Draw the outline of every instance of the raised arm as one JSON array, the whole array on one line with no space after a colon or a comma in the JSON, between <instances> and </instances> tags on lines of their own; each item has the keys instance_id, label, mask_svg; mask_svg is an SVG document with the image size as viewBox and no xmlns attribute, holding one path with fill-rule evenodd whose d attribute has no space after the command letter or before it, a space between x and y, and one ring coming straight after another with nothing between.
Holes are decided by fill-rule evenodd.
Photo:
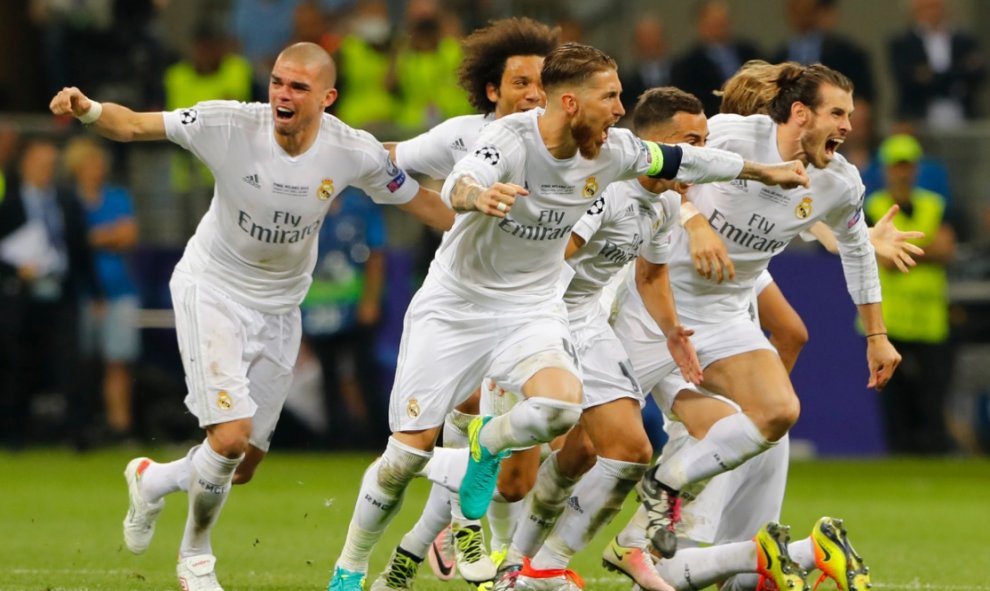
<instances>
[{"instance_id":1,"label":"raised arm","mask_svg":"<svg viewBox=\"0 0 990 591\"><path fill-rule=\"evenodd\" d=\"M77 87L67 87L60 91L50 102L50 109L53 114L60 115L70 114L89 126L102 136L112 140L125 142L134 141L149 141L166 139L164 118L161 112L138 113L126 107L113 103L100 103L87 97Z\"/></svg>"}]
</instances>

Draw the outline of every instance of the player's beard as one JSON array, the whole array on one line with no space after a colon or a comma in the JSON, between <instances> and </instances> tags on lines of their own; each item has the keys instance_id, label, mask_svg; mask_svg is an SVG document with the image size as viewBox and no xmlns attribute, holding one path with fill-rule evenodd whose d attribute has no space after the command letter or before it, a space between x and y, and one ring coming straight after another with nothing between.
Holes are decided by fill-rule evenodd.
<instances>
[{"instance_id":1,"label":"player's beard","mask_svg":"<svg viewBox=\"0 0 990 591\"><path fill-rule=\"evenodd\" d=\"M572 135L578 147L580 154L586 159L592 160L598 157L601 147L600 141L601 137L601 131L593 129L590 125L582 122L575 122L572 126Z\"/></svg>"}]
</instances>

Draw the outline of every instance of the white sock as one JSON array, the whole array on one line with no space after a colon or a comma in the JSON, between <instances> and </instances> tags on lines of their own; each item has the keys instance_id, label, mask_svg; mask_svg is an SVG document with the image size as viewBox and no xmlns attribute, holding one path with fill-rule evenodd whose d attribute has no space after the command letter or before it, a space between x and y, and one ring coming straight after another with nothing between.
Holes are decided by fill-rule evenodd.
<instances>
[{"instance_id":1,"label":"white sock","mask_svg":"<svg viewBox=\"0 0 990 591\"><path fill-rule=\"evenodd\" d=\"M488 510L487 516L491 533L491 550L499 550L510 545L519 518L524 508L524 501L508 502L497 489Z\"/></svg>"},{"instance_id":2,"label":"white sock","mask_svg":"<svg viewBox=\"0 0 990 591\"><path fill-rule=\"evenodd\" d=\"M436 536L450 523L450 500L452 493L442 486L435 484L432 487L422 514L412 529L402 539L399 545L408 552L420 558L425 557Z\"/></svg>"},{"instance_id":3,"label":"white sock","mask_svg":"<svg viewBox=\"0 0 990 591\"><path fill-rule=\"evenodd\" d=\"M626 547L635 547L642 548L647 547L648 541L646 535L646 529L649 519L645 508L640 504L632 517L625 527L621 530L617 536L617 540L620 545Z\"/></svg>"},{"instance_id":4,"label":"white sock","mask_svg":"<svg viewBox=\"0 0 990 591\"><path fill-rule=\"evenodd\" d=\"M369 557L374 546L401 505L402 496L409 482L423 467L430 457L429 453L401 443L391 436L385 451L365 472L343 548L336 565L350 571L367 572Z\"/></svg>"},{"instance_id":5,"label":"white sock","mask_svg":"<svg viewBox=\"0 0 990 591\"><path fill-rule=\"evenodd\" d=\"M586 546L603 527L611 522L615 515L619 512L626 497L648 468L648 464L620 461L599 456L595 465L578 483L561 516L546 542L533 558L533 566L538 569L564 569L575 554Z\"/></svg>"},{"instance_id":6,"label":"white sock","mask_svg":"<svg viewBox=\"0 0 990 591\"><path fill-rule=\"evenodd\" d=\"M447 489L452 492L458 492L467 470L469 452L468 448L435 447L431 458L425 468L425 475L430 481Z\"/></svg>"},{"instance_id":7,"label":"white sock","mask_svg":"<svg viewBox=\"0 0 990 591\"><path fill-rule=\"evenodd\" d=\"M190 478L189 474L191 458L201 446L196 444L183 458L166 463L150 463L143 473L141 480L140 492L145 501L153 503L170 493L181 491L188 491Z\"/></svg>"},{"instance_id":8,"label":"white sock","mask_svg":"<svg viewBox=\"0 0 990 591\"><path fill-rule=\"evenodd\" d=\"M568 431L580 419L581 405L573 403L541 397L531 397L517 404L506 414L494 418L486 424L479 434L479 442L493 454L509 449L526 448L546 442Z\"/></svg>"},{"instance_id":9,"label":"white sock","mask_svg":"<svg viewBox=\"0 0 990 591\"><path fill-rule=\"evenodd\" d=\"M679 591L699 590L736 574L753 572L757 561L755 543L750 541L722 544L704 548L679 548L674 557L660 560L657 566L658 574Z\"/></svg>"},{"instance_id":10,"label":"white sock","mask_svg":"<svg viewBox=\"0 0 990 591\"><path fill-rule=\"evenodd\" d=\"M179 556L183 558L204 554L213 554L211 544L211 533L229 493L234 472L243 457L229 459L219 454L205 441L191 457L189 469L190 481L188 496L188 511L184 534L180 545Z\"/></svg>"},{"instance_id":11,"label":"white sock","mask_svg":"<svg viewBox=\"0 0 990 591\"><path fill-rule=\"evenodd\" d=\"M472 420L478 416L461 412L455 409L450 412L445 419L443 429L443 447L454 448L462 448L468 446L468 437L467 432L468 426Z\"/></svg>"},{"instance_id":12,"label":"white sock","mask_svg":"<svg viewBox=\"0 0 990 591\"><path fill-rule=\"evenodd\" d=\"M788 543L788 552L791 558L803 569L807 571L817 568L815 558L813 542L810 537L808 537Z\"/></svg>"},{"instance_id":13,"label":"white sock","mask_svg":"<svg viewBox=\"0 0 990 591\"><path fill-rule=\"evenodd\" d=\"M524 508L522 517L518 520L511 547L513 556L523 556L532 557L542 544L555 525L578 480L570 478L560 472L557 462L557 452L553 452L541 465L534 487L524 501Z\"/></svg>"},{"instance_id":14,"label":"white sock","mask_svg":"<svg viewBox=\"0 0 990 591\"><path fill-rule=\"evenodd\" d=\"M704 438L693 444L687 444L671 456L662 458L656 477L658 481L675 490L679 490L690 484L730 470L740 465L750 458L768 449L777 443L766 440L749 417L742 413L735 413L714 423Z\"/></svg>"}]
</instances>

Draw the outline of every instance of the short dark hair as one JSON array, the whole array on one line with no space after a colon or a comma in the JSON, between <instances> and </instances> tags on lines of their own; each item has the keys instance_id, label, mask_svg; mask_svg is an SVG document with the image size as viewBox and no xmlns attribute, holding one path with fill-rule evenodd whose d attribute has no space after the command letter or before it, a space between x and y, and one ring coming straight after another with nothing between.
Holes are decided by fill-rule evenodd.
<instances>
[{"instance_id":1,"label":"short dark hair","mask_svg":"<svg viewBox=\"0 0 990 591\"><path fill-rule=\"evenodd\" d=\"M490 83L499 88L508 58L516 56L528 56L532 55L544 57L558 45L559 29L550 27L530 18L522 17L491 21L483 28L476 30L463 40L462 44L464 56L458 72L459 85L467 92L469 100L476 109L486 114L495 111L495 103L488 98L486 86Z\"/></svg>"},{"instance_id":2,"label":"short dark hair","mask_svg":"<svg viewBox=\"0 0 990 591\"><path fill-rule=\"evenodd\" d=\"M777 92L767 105L767 112L774 121L785 124L789 119L793 102L800 102L814 110L820 105L822 99L820 89L823 84L829 84L851 93L854 87L850 79L841 73L821 64L805 66L792 62L780 63L780 71L775 81Z\"/></svg>"},{"instance_id":3,"label":"short dark hair","mask_svg":"<svg viewBox=\"0 0 990 591\"><path fill-rule=\"evenodd\" d=\"M633 130L638 135L644 132L651 126L668 122L679 112L686 112L694 115L704 113L704 107L700 100L694 95L675 87L668 86L649 89L640 95L633 110L632 119Z\"/></svg>"},{"instance_id":4,"label":"short dark hair","mask_svg":"<svg viewBox=\"0 0 990 591\"><path fill-rule=\"evenodd\" d=\"M580 84L599 72L611 69L617 71L618 67L614 59L604 52L591 46L570 42L561 45L549 53L545 60L541 75L543 86L548 93L555 88L567 84Z\"/></svg>"}]
</instances>

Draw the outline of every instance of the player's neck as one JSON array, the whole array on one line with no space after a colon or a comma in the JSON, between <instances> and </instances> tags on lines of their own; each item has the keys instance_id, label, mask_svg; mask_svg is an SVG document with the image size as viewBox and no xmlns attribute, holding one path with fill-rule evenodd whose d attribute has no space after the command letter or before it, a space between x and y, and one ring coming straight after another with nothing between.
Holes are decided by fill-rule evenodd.
<instances>
[{"instance_id":1,"label":"player's neck","mask_svg":"<svg viewBox=\"0 0 990 591\"><path fill-rule=\"evenodd\" d=\"M538 128L542 139L547 149L554 158L562 160L574 157L578 150L577 144L572 135L567 119L549 111L537 118Z\"/></svg>"},{"instance_id":2,"label":"player's neck","mask_svg":"<svg viewBox=\"0 0 990 591\"><path fill-rule=\"evenodd\" d=\"M281 134L275 132L275 141L289 156L294 157L298 156L306 152L315 142L319 128L315 125L312 129L289 135Z\"/></svg>"},{"instance_id":3,"label":"player's neck","mask_svg":"<svg viewBox=\"0 0 990 591\"><path fill-rule=\"evenodd\" d=\"M806 167L808 164L807 156L804 152L801 143L801 128L785 124L777 124L777 146L778 152L783 161L800 160Z\"/></svg>"}]
</instances>

